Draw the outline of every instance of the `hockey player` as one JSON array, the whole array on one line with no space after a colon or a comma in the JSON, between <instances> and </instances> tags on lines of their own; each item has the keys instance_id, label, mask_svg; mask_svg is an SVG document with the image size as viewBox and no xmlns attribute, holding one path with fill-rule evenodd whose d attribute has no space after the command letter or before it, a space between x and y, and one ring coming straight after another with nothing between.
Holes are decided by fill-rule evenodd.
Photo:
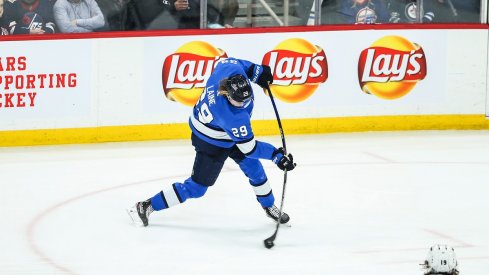
<instances>
[{"instance_id":1,"label":"hockey player","mask_svg":"<svg viewBox=\"0 0 489 275\"><path fill-rule=\"evenodd\" d=\"M254 104L254 95L251 87L250 80L264 88L273 82L273 77L269 66L263 65L258 65L245 60L229 58L219 61L208 80L200 98L194 107L188 123L192 131L191 140L196 152L193 168L192 175L183 182L177 182L165 187L162 191L144 201L137 202L128 212L135 224L147 226L149 216L154 210L159 211L182 203L191 198L198 198L203 196L209 187L215 183L227 158L233 159L248 178L257 199L267 216L277 221L280 215L279 210L274 204L274 196L263 167L259 159L265 159L272 160L280 169L290 171L296 167L292 155L285 153L283 148L276 148L271 144L256 140L251 127L250 120ZM279 223L286 223L290 220L288 214L282 213Z\"/></svg>"},{"instance_id":2,"label":"hockey player","mask_svg":"<svg viewBox=\"0 0 489 275\"><path fill-rule=\"evenodd\" d=\"M34 34L55 33L55 27L53 13L53 4L48 0L8 0L5 4L5 23L8 24L8 29L11 34Z\"/></svg>"},{"instance_id":3,"label":"hockey player","mask_svg":"<svg viewBox=\"0 0 489 275\"><path fill-rule=\"evenodd\" d=\"M455 254L454 250L452 247L445 245L435 245L430 248L425 261L422 265L424 270L425 270L424 275L459 275L458 267L458 263Z\"/></svg>"}]
</instances>

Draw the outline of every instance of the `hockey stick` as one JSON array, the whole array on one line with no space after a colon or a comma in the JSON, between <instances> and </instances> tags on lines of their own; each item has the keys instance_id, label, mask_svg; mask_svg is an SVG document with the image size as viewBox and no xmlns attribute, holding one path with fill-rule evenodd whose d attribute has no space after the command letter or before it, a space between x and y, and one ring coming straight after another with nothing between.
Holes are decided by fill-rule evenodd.
<instances>
[{"instance_id":1,"label":"hockey stick","mask_svg":"<svg viewBox=\"0 0 489 275\"><path fill-rule=\"evenodd\" d=\"M287 169L284 169L284 179L280 207L279 216L276 224L276 228L274 234L268 238L264 240L264 244L266 248L271 249L274 245L274 241L276 238L280 225L281 218L283 213L283 207L286 187L287 179ZM280 132L282 143L284 150L284 154L287 155L287 152L285 140L283 129L281 122L276 105L274 99L273 95L270 89L271 88L267 86L267 91L270 97L274 110L277 120L278 125Z\"/></svg>"}]
</instances>

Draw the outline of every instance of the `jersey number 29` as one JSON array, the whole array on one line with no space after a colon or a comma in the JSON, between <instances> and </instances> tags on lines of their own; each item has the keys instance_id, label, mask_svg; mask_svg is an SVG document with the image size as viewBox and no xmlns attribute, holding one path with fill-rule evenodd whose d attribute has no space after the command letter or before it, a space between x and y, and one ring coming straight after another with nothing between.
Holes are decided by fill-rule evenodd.
<instances>
[{"instance_id":1,"label":"jersey number 29","mask_svg":"<svg viewBox=\"0 0 489 275\"><path fill-rule=\"evenodd\" d=\"M244 126L239 127L239 131L238 128L232 128L232 131L234 136L239 138L240 136L244 136L243 137L248 135L248 132L246 126L242 125Z\"/></svg>"}]
</instances>

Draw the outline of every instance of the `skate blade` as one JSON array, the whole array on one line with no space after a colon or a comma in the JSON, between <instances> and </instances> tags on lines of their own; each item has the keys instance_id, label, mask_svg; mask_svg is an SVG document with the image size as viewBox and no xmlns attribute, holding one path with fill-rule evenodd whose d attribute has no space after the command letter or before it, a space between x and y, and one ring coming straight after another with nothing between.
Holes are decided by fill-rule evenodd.
<instances>
[{"instance_id":1,"label":"skate blade","mask_svg":"<svg viewBox=\"0 0 489 275\"><path fill-rule=\"evenodd\" d=\"M131 207L133 208L126 209L126 210L134 225L138 227L143 227L144 225L138 214L138 213L135 207Z\"/></svg>"}]
</instances>

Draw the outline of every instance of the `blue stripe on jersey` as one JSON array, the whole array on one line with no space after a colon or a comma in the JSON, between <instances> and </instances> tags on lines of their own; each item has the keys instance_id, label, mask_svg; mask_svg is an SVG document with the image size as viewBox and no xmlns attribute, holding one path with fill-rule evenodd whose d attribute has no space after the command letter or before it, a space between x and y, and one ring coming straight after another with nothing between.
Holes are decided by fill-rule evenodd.
<instances>
[{"instance_id":1,"label":"blue stripe on jersey","mask_svg":"<svg viewBox=\"0 0 489 275\"><path fill-rule=\"evenodd\" d=\"M256 141L256 144L254 149L250 152L246 156L250 158L262 159L266 159L271 160L272 158L273 153L276 149L274 146L268 143L259 141Z\"/></svg>"}]
</instances>

